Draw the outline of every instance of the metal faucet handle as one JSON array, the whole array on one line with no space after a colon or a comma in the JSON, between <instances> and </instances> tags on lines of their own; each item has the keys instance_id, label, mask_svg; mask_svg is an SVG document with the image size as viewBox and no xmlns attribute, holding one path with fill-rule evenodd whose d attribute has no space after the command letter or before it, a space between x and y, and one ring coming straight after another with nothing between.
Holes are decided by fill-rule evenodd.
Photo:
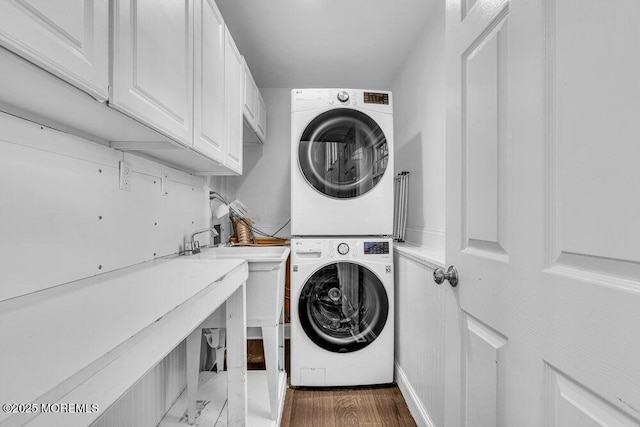
<instances>
[{"instance_id":1,"label":"metal faucet handle","mask_svg":"<svg viewBox=\"0 0 640 427\"><path fill-rule=\"evenodd\" d=\"M195 236L199 234L206 233L208 232L213 234L214 237L219 235L219 234L215 228L206 228L204 229L195 231L195 232L191 234L191 240L190 242L192 254L195 254L200 252L200 245L199 241L195 240Z\"/></svg>"},{"instance_id":2,"label":"metal faucet handle","mask_svg":"<svg viewBox=\"0 0 640 427\"><path fill-rule=\"evenodd\" d=\"M213 233L213 235L214 237L219 235L219 234L215 228L207 228L199 230L198 230L194 232L191 235L193 241L194 236L198 234L209 232Z\"/></svg>"}]
</instances>

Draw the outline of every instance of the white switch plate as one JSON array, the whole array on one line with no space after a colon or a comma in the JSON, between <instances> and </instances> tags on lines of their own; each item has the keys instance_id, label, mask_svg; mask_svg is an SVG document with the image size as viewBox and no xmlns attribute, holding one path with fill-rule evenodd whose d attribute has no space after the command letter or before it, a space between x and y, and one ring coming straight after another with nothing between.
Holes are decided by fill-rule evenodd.
<instances>
[{"instance_id":1,"label":"white switch plate","mask_svg":"<svg viewBox=\"0 0 640 427\"><path fill-rule=\"evenodd\" d=\"M169 192L169 179L167 174L161 173L161 192L162 196L168 196Z\"/></svg>"},{"instance_id":2,"label":"white switch plate","mask_svg":"<svg viewBox=\"0 0 640 427\"><path fill-rule=\"evenodd\" d=\"M131 191L132 185L132 167L130 163L125 161L119 161L119 189L127 191Z\"/></svg>"}]
</instances>

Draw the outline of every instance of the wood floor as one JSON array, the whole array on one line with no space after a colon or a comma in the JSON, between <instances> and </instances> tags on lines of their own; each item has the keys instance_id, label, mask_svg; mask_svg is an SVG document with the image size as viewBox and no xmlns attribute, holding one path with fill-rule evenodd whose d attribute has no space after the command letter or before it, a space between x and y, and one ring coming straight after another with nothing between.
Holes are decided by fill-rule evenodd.
<instances>
[{"instance_id":1,"label":"wood floor","mask_svg":"<svg viewBox=\"0 0 640 427\"><path fill-rule=\"evenodd\" d=\"M376 426L417 426L396 384L388 386L321 389L313 388L305 388L287 389L281 427L311 427ZM261 340L249 340L248 345L248 369L264 369ZM289 373L289 344L288 339L285 344L285 365Z\"/></svg>"}]
</instances>

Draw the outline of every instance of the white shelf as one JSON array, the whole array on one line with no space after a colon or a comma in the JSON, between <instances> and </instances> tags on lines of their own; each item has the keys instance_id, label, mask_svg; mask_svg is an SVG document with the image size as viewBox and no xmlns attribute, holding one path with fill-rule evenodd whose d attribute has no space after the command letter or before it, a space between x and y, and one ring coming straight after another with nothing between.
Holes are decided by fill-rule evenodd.
<instances>
[{"instance_id":1,"label":"white shelf","mask_svg":"<svg viewBox=\"0 0 640 427\"><path fill-rule=\"evenodd\" d=\"M248 275L248 267L243 260L189 260L173 257L148 262L2 302L0 306L0 337L3 347L0 357L0 373L4 386L0 388L0 400L7 402L40 403L72 402L98 405L100 411L74 414L0 414L0 420L21 426L31 419L31 425L88 425L113 403L146 372L164 357L245 282Z\"/></svg>"},{"instance_id":2,"label":"white shelf","mask_svg":"<svg viewBox=\"0 0 640 427\"><path fill-rule=\"evenodd\" d=\"M226 372L217 373L211 372L201 372L199 379L199 384L197 397L198 405L198 413L194 426L222 427L227 425L226 385L227 386ZM279 383L280 406L278 410L278 420L272 420L270 414L269 399L267 389L266 371L252 371L247 371L248 385L248 413L247 426L256 427L274 427L280 425L284 404L287 385L285 372L280 372ZM187 406L187 394L186 389L176 401L159 424L158 427L184 427L189 426L186 416Z\"/></svg>"}]
</instances>

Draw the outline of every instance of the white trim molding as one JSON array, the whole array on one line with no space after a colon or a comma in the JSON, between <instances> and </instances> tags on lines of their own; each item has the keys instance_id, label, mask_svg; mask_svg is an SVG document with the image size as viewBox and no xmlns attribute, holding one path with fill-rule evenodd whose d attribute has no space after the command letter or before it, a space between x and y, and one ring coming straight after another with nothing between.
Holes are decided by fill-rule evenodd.
<instances>
[{"instance_id":1,"label":"white trim molding","mask_svg":"<svg viewBox=\"0 0 640 427\"><path fill-rule=\"evenodd\" d=\"M405 240L416 245L428 248L431 250L438 252L444 252L445 248L445 234L444 230L429 229L429 228L417 226L407 226L405 236Z\"/></svg>"},{"instance_id":2,"label":"white trim molding","mask_svg":"<svg viewBox=\"0 0 640 427\"><path fill-rule=\"evenodd\" d=\"M435 251L431 249L415 245L411 243L396 243L394 246L395 251L399 254L405 257L413 260L433 270L445 267L445 255L443 251Z\"/></svg>"},{"instance_id":3,"label":"white trim molding","mask_svg":"<svg viewBox=\"0 0 640 427\"><path fill-rule=\"evenodd\" d=\"M396 360L395 365L395 378L398 386L417 425L425 427L435 427L435 425L431 419L426 409L408 379L401 367L400 367Z\"/></svg>"}]
</instances>

